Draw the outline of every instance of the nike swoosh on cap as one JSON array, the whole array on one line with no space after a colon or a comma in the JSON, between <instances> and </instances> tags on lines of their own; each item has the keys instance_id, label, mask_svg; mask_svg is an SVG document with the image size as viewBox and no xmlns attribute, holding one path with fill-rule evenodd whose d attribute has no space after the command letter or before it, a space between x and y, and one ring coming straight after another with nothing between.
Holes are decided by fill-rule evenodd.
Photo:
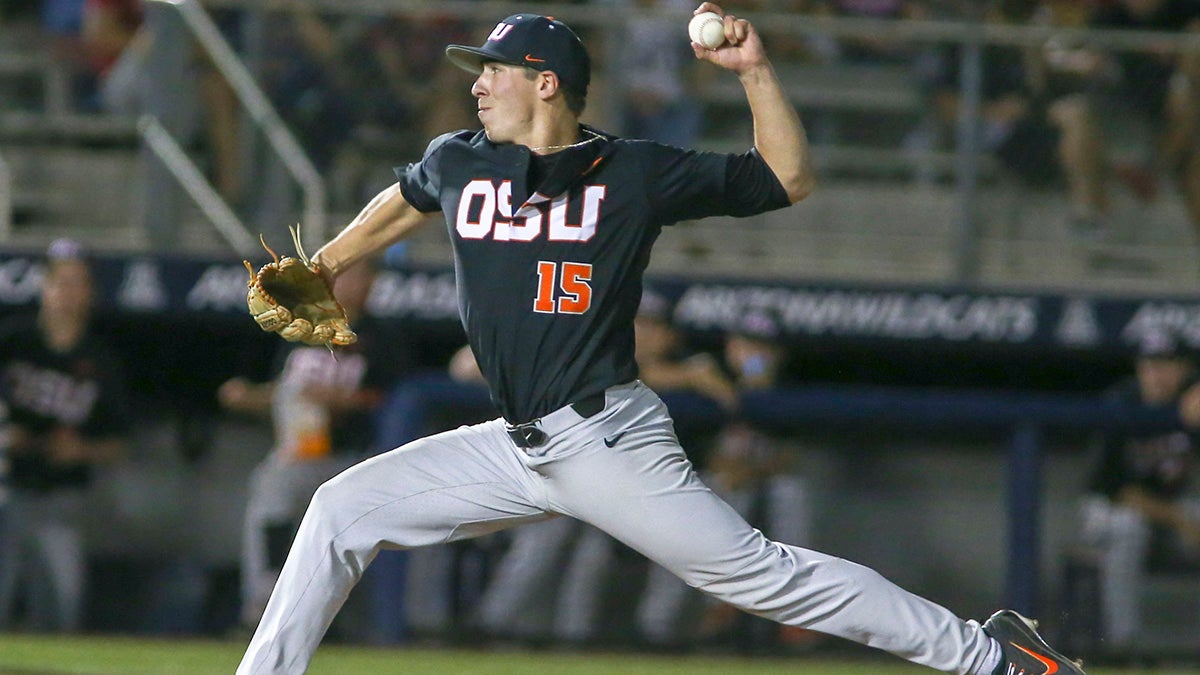
<instances>
[{"instance_id":1,"label":"nike swoosh on cap","mask_svg":"<svg viewBox=\"0 0 1200 675\"><path fill-rule=\"evenodd\" d=\"M545 59L536 58L531 55L527 53L524 58L527 62L545 63Z\"/></svg>"}]
</instances>

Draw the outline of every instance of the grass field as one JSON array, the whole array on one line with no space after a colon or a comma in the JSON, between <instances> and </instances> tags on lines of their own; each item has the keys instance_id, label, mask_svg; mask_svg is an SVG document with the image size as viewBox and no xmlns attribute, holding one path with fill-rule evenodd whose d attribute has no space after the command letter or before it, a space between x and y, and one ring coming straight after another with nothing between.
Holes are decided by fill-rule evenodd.
<instances>
[{"instance_id":1,"label":"grass field","mask_svg":"<svg viewBox=\"0 0 1200 675\"><path fill-rule=\"evenodd\" d=\"M791 673L818 675L914 675L933 672L886 657L868 660L831 660L823 658L740 658L720 656L668 656L629 654L573 654L542 652L358 648L339 646L322 646L309 672L313 675L382 675L393 673L432 675L561 675L745 675ZM53 637L0 634L0 675L227 675L233 673L244 648L242 643L110 637ZM1196 674L1196 670L1123 670L1099 669L1089 670L1089 675L1115 675L1119 673L1142 673L1162 675Z\"/></svg>"}]
</instances>

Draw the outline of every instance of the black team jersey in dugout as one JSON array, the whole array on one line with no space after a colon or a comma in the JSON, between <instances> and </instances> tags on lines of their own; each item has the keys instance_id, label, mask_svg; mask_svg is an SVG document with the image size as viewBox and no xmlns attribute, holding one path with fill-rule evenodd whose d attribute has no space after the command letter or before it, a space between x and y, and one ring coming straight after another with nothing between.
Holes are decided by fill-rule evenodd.
<instances>
[{"instance_id":1,"label":"black team jersey in dugout","mask_svg":"<svg viewBox=\"0 0 1200 675\"><path fill-rule=\"evenodd\" d=\"M453 248L461 320L495 403L508 423L524 423L636 377L633 323L652 246L663 226L713 215L748 216L790 205L785 190L756 151L735 155L688 151L647 141L622 139L582 126L583 137L595 139L547 156L544 175L537 185L530 185L531 152L526 146L492 143L483 132L455 131L432 140L420 162L395 169L404 198L421 212L443 211Z\"/></svg>"},{"instance_id":2,"label":"black team jersey in dugout","mask_svg":"<svg viewBox=\"0 0 1200 675\"><path fill-rule=\"evenodd\" d=\"M17 316L0 324L0 394L12 423L41 438L61 427L71 428L88 440L122 437L130 431L131 411L127 388L116 353L108 343L89 331L68 351L57 351L49 346L34 317ZM64 488L83 488L91 482L92 466L82 463L57 464L50 459L42 443L32 451L11 454L9 482L15 488L38 492Z\"/></svg>"}]
</instances>

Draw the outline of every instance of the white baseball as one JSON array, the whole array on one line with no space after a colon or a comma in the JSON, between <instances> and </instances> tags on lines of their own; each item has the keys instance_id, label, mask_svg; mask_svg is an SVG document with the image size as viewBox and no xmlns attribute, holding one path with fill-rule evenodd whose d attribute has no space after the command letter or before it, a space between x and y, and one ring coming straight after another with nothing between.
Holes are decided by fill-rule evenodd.
<instances>
[{"instance_id":1,"label":"white baseball","mask_svg":"<svg viewBox=\"0 0 1200 675\"><path fill-rule=\"evenodd\" d=\"M688 31L690 40L708 49L716 49L725 43L724 24L723 18L717 13L709 11L695 15L689 22Z\"/></svg>"}]
</instances>

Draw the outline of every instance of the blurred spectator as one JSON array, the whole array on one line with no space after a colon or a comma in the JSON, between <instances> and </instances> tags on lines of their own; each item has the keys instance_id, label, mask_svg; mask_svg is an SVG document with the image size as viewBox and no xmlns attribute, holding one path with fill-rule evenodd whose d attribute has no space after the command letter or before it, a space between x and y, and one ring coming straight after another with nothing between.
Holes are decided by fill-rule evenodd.
<instances>
[{"instance_id":1,"label":"blurred spectator","mask_svg":"<svg viewBox=\"0 0 1200 675\"><path fill-rule=\"evenodd\" d=\"M193 54L191 67L196 71L185 74L196 79L198 103L193 105L199 112L199 140L204 145L209 178L222 198L234 205L244 204L249 198L244 186L249 170L243 166L242 146L246 141L242 127L241 104L233 87L202 46L178 26L168 22L159 24L163 30L158 39L180 39L192 44ZM241 50L241 30L245 12L239 8L212 9L212 18L234 50Z\"/></svg>"},{"instance_id":2,"label":"blurred spectator","mask_svg":"<svg viewBox=\"0 0 1200 675\"><path fill-rule=\"evenodd\" d=\"M69 91L65 92L70 99L63 102L72 109L92 100L95 90L95 75L89 71L81 40L85 0L42 0L41 5L41 22L51 54L57 66L62 69L68 83Z\"/></svg>"},{"instance_id":3,"label":"blurred spectator","mask_svg":"<svg viewBox=\"0 0 1200 675\"><path fill-rule=\"evenodd\" d=\"M468 345L464 345L454 353L448 365L448 373L455 381L485 386L485 381L473 353Z\"/></svg>"},{"instance_id":4,"label":"blurred spectator","mask_svg":"<svg viewBox=\"0 0 1200 675\"><path fill-rule=\"evenodd\" d=\"M479 127L470 90L471 75L440 56L444 45L469 40L470 25L450 14L417 20L412 17L392 17L374 22L361 40L361 47L350 50L359 60L374 63L371 69L353 68L360 75L355 87L364 103L359 106L372 112L360 121L352 146L361 157L382 159L389 168L397 157L422 154L425 140L453 130ZM356 203L377 193L382 185L364 185L353 198ZM404 118L401 124L394 123L400 113ZM437 82L440 86L430 87L429 82ZM361 74L373 73L369 79ZM402 131L396 138L397 128Z\"/></svg>"},{"instance_id":5,"label":"blurred spectator","mask_svg":"<svg viewBox=\"0 0 1200 675\"><path fill-rule=\"evenodd\" d=\"M25 627L36 630L70 631L80 628L86 573L86 559L81 522L88 506L86 497L94 466L122 458L130 425L127 396L121 367L113 350L92 332L90 321L94 291L90 263L78 243L60 239L49 247L40 308L35 319L17 317L0 329L0 393L10 414L6 448L10 467L11 500L7 512L8 529L3 538L5 566L0 567L0 628Z\"/></svg>"},{"instance_id":6,"label":"blurred spectator","mask_svg":"<svg viewBox=\"0 0 1200 675\"><path fill-rule=\"evenodd\" d=\"M1082 506L1082 543L1095 559L1099 574L1104 639L1108 649L1117 651L1134 646L1142 623L1139 599L1148 563L1155 557L1200 562L1200 503L1185 498L1200 445L1200 387L1195 359L1173 336L1153 332L1142 341L1136 361L1136 376L1115 386L1110 393L1115 400L1126 404L1152 406L1178 406L1186 429L1164 433L1110 435L1102 439L1098 461L1088 483L1088 496Z\"/></svg>"},{"instance_id":7,"label":"blurred spectator","mask_svg":"<svg viewBox=\"0 0 1200 675\"><path fill-rule=\"evenodd\" d=\"M85 0L82 19L81 42L91 71L96 77L99 89L103 90L104 85L123 53L133 40L142 23L141 0Z\"/></svg>"},{"instance_id":8,"label":"blurred spectator","mask_svg":"<svg viewBox=\"0 0 1200 675\"><path fill-rule=\"evenodd\" d=\"M842 17L872 19L923 19L927 13L926 3L921 0L818 0L814 9L816 13ZM910 62L915 53L913 44L899 41L892 37L882 37L842 38L836 42L836 59L848 63L887 64L901 64Z\"/></svg>"},{"instance_id":9,"label":"blurred spectator","mask_svg":"<svg viewBox=\"0 0 1200 675\"><path fill-rule=\"evenodd\" d=\"M89 2L89 7L95 9L91 23L93 27L86 33L96 44L96 49L104 54L105 63L98 76L97 106L101 111L115 114L138 115L144 83L140 80L150 76L146 67L146 59L150 57L149 50L152 45L150 31L141 30L142 14L118 14L113 7ZM135 18L137 23L124 23Z\"/></svg>"},{"instance_id":10,"label":"blurred spectator","mask_svg":"<svg viewBox=\"0 0 1200 675\"><path fill-rule=\"evenodd\" d=\"M779 54L781 63L832 62L839 58L839 42L837 38L825 33L798 33L787 26L765 25L759 28L761 34L771 47L772 51ZM745 0L746 11L787 13L795 16L829 14L829 5L823 0Z\"/></svg>"},{"instance_id":11,"label":"blurred spectator","mask_svg":"<svg viewBox=\"0 0 1200 675\"><path fill-rule=\"evenodd\" d=\"M233 411L265 414L269 412L273 420L275 445L251 476L243 536L242 583L243 600L242 621L248 627L256 625L273 588L299 522L313 493L323 482L377 450L373 415L388 389L410 369L412 357L403 343L363 311L376 274L374 263L368 260L351 268L337 278L334 290L359 338L355 344L337 350L286 342L279 357L273 381L257 384L238 377L225 382L217 392L223 408Z\"/></svg>"},{"instance_id":12,"label":"blurred spectator","mask_svg":"<svg viewBox=\"0 0 1200 675\"><path fill-rule=\"evenodd\" d=\"M49 40L50 51L57 64L63 69L69 84L69 100L64 102L72 109L88 112L100 109L99 87L125 47L129 43L141 22L140 0L45 0L41 5L42 27Z\"/></svg>"},{"instance_id":13,"label":"blurred spectator","mask_svg":"<svg viewBox=\"0 0 1200 675\"><path fill-rule=\"evenodd\" d=\"M275 13L267 28L267 43L263 77L265 88L272 101L297 138L302 138L306 149L318 168L323 170L328 168L339 144L345 141L353 129L357 112L352 94L339 74L338 61L341 45L331 20L306 7L296 6Z\"/></svg>"},{"instance_id":14,"label":"blurred spectator","mask_svg":"<svg viewBox=\"0 0 1200 675\"><path fill-rule=\"evenodd\" d=\"M901 40L894 31L873 31L866 35L810 38L811 51L828 70L820 76L828 86L854 88L860 73L870 73L876 83L872 86L902 91L916 86L920 65L926 53L934 49L934 44ZM835 98L808 114L812 121L808 124L810 137L820 144L845 144L893 147L904 144L915 147L927 142L910 138L912 122L910 115L880 114L886 111L839 104ZM813 15L850 19L895 21L928 18L930 0L810 0L809 10ZM795 4L801 0L786 0Z\"/></svg>"},{"instance_id":15,"label":"blurred spectator","mask_svg":"<svg viewBox=\"0 0 1200 675\"><path fill-rule=\"evenodd\" d=\"M235 92L188 28L177 8L168 3L142 3L138 0L86 0L82 37L91 52L97 80L95 110L129 117L152 116L185 148L199 147L204 156L201 162L218 193L228 202L238 204L242 195L241 144L239 105ZM168 248L178 244L179 215L183 194L174 177L165 168L144 172L142 190L146 196L142 215L153 247ZM220 28L234 34L239 20L236 10L214 10L213 18ZM144 149L147 159L154 157Z\"/></svg>"},{"instance_id":16,"label":"blurred spectator","mask_svg":"<svg viewBox=\"0 0 1200 675\"><path fill-rule=\"evenodd\" d=\"M638 365L640 379L657 391L667 392L690 391L709 397L729 411L737 406L737 388L715 358L705 352L696 352L690 349L684 335L672 321L673 307L669 299L648 287L643 294L635 320L635 355Z\"/></svg>"},{"instance_id":17,"label":"blurred spectator","mask_svg":"<svg viewBox=\"0 0 1200 675\"><path fill-rule=\"evenodd\" d=\"M1124 50L1105 52L1074 49L1058 44L1052 53L1054 64L1088 79L1097 92L1094 104L1101 126L1104 152L1086 156L1093 165L1088 171L1097 175L1116 173L1140 199L1151 200L1157 195L1157 176L1165 174L1175 178L1192 224L1200 236L1200 134L1197 129L1200 109L1197 99L1200 82L1200 53L1184 57L1169 49ZM1095 28L1177 33L1200 31L1200 4L1190 0L1117 0L1097 6L1088 24ZM1071 124L1084 124L1087 120L1077 119Z\"/></svg>"},{"instance_id":18,"label":"blurred spectator","mask_svg":"<svg viewBox=\"0 0 1200 675\"><path fill-rule=\"evenodd\" d=\"M442 45L467 40L465 23L451 15L420 18L399 15L367 18L319 15L307 8L288 9L274 28L265 78L273 99L321 168L332 172L332 197L339 203L357 203L366 193L374 194L381 186L368 184L379 164L390 168L396 157L422 153L424 140L452 130L477 126L469 91L469 75L440 56Z\"/></svg>"},{"instance_id":19,"label":"blurred spectator","mask_svg":"<svg viewBox=\"0 0 1200 675\"><path fill-rule=\"evenodd\" d=\"M34 54L47 51L46 38L42 25L39 2L31 0L0 0L0 42L0 54ZM29 77L0 77L0 110L45 110L45 84L41 81L31 81Z\"/></svg>"},{"instance_id":20,"label":"blurred spectator","mask_svg":"<svg viewBox=\"0 0 1200 675\"><path fill-rule=\"evenodd\" d=\"M1097 165L1100 150L1099 141L1085 101L1081 96L1061 95L1048 86L1038 50L989 43L982 51L982 90L980 104L982 150L995 156L1023 185L1038 188L1067 182L1072 224L1082 230L1095 230L1109 206ZM956 43L941 48L930 83L943 137L951 137L960 116L962 47ZM986 20L998 24L1028 24L1040 4L1036 0L1003 0L988 5Z\"/></svg>"},{"instance_id":21,"label":"blurred spectator","mask_svg":"<svg viewBox=\"0 0 1200 675\"><path fill-rule=\"evenodd\" d=\"M580 550L576 545L583 530L593 528L569 517L554 517L549 519L525 524L508 533L508 544L489 579L479 603L475 624L486 635L495 639L533 643L553 639L569 642L580 642L584 639L569 639L565 635L576 631L581 619L571 619L572 605L567 591L565 578L576 565L574 559ZM591 620L592 612L584 609L586 638L590 638L595 627ZM601 589L588 589L584 596L590 609ZM607 561L607 535L597 533L604 538L605 550L602 556Z\"/></svg>"},{"instance_id":22,"label":"blurred spectator","mask_svg":"<svg viewBox=\"0 0 1200 675\"><path fill-rule=\"evenodd\" d=\"M616 63L612 64L612 76L621 101L618 133L630 137L640 137L679 147L690 147L699 135L701 127L701 108L690 94L693 66L696 62L686 39L680 39L680 24L685 22L695 4L689 0L629 0L631 10L664 12L662 16L622 12L626 18Z\"/></svg>"},{"instance_id":23,"label":"blurred spectator","mask_svg":"<svg viewBox=\"0 0 1200 675\"><path fill-rule=\"evenodd\" d=\"M448 12L418 20L412 17L394 17L375 30L370 44L372 56L380 64L382 77L363 93L370 94L385 86L390 91L392 100L402 101L408 108L413 119L408 127L416 137L410 146L419 153L424 150L423 140L456 129L477 128L479 124L474 112L476 107L470 93L471 75L455 67L442 56L444 45L470 38L472 26ZM432 88L429 82L436 82L440 85Z\"/></svg>"}]
</instances>

